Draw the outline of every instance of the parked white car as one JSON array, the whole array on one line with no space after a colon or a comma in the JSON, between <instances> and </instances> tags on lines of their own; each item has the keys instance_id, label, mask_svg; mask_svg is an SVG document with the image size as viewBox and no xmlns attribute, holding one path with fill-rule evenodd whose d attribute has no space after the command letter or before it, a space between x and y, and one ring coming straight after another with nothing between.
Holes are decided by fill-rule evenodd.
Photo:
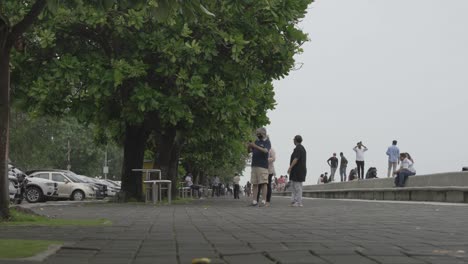
<instances>
[{"instance_id":1,"label":"parked white car","mask_svg":"<svg viewBox=\"0 0 468 264\"><path fill-rule=\"evenodd\" d=\"M58 198L63 198L80 201L86 198L95 198L95 188L79 179L73 172L64 170L33 170L26 173L30 176L28 178L46 179L58 183Z\"/></svg>"},{"instance_id":2,"label":"parked white car","mask_svg":"<svg viewBox=\"0 0 468 264\"><path fill-rule=\"evenodd\" d=\"M99 181L107 186L107 196L112 197L116 196L119 191L120 193L121 186L112 181L103 179L99 179Z\"/></svg>"},{"instance_id":3,"label":"parked white car","mask_svg":"<svg viewBox=\"0 0 468 264\"><path fill-rule=\"evenodd\" d=\"M31 203L41 202L54 199L58 197L58 184L52 181L45 179L28 177L27 180L28 180L24 194L26 200ZM9 165L9 177L17 178L18 174L24 174L22 171L10 164Z\"/></svg>"}]
</instances>

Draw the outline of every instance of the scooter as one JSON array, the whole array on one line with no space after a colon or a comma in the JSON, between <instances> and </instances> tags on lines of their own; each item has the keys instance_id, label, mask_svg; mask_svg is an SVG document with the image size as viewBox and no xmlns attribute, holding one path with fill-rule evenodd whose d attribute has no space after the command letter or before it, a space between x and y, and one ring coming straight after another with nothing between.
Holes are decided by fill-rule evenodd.
<instances>
[{"instance_id":1,"label":"scooter","mask_svg":"<svg viewBox=\"0 0 468 264\"><path fill-rule=\"evenodd\" d=\"M25 191L25 186L26 188L27 182L26 175L22 174L16 175L16 177L10 176L9 177L9 191L10 201L14 204L21 204L23 200Z\"/></svg>"}]
</instances>

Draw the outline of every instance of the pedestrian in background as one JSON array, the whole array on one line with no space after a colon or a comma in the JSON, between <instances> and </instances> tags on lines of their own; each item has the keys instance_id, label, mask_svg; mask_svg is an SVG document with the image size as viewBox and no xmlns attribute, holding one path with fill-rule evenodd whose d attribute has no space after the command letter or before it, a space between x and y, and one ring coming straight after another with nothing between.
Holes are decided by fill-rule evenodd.
<instances>
[{"instance_id":1,"label":"pedestrian in background","mask_svg":"<svg viewBox=\"0 0 468 264\"><path fill-rule=\"evenodd\" d=\"M341 182L343 182L347 180L346 172L347 168L347 166L348 162L343 153L344 152L340 152L340 176Z\"/></svg>"},{"instance_id":2,"label":"pedestrian in background","mask_svg":"<svg viewBox=\"0 0 468 264\"><path fill-rule=\"evenodd\" d=\"M362 142L358 142L357 145L352 149L355 151L356 155L356 163L358 171L357 170L358 177L359 179L363 179L364 175L364 168L365 164L364 159L364 151L365 153L368 149L367 147L362 144Z\"/></svg>"},{"instance_id":3,"label":"pedestrian in background","mask_svg":"<svg viewBox=\"0 0 468 264\"><path fill-rule=\"evenodd\" d=\"M240 176L236 173L233 179L234 187L234 199L240 199L239 194L240 190L240 186L239 184L240 180Z\"/></svg>"},{"instance_id":4,"label":"pedestrian in background","mask_svg":"<svg viewBox=\"0 0 468 264\"><path fill-rule=\"evenodd\" d=\"M215 175L212 182L212 197L214 197L215 193L217 197L219 197L220 193L220 183L221 185L219 177L216 175Z\"/></svg>"},{"instance_id":5,"label":"pedestrian in background","mask_svg":"<svg viewBox=\"0 0 468 264\"><path fill-rule=\"evenodd\" d=\"M336 153L333 153L333 156L328 159L327 162L330 167L330 182L333 182L334 180L334 176L338 167L338 158L336 157Z\"/></svg>"},{"instance_id":6,"label":"pedestrian in background","mask_svg":"<svg viewBox=\"0 0 468 264\"><path fill-rule=\"evenodd\" d=\"M306 151L302 144L303 139L300 135L296 135L293 140L296 147L293 152L290 159L290 165L288 169L288 172L290 179L292 187L292 197L291 206L298 207L303 207L302 200L302 185L305 180L307 172L306 163Z\"/></svg>"},{"instance_id":7,"label":"pedestrian in background","mask_svg":"<svg viewBox=\"0 0 468 264\"><path fill-rule=\"evenodd\" d=\"M388 157L388 173L387 177L389 177L395 173L397 166L397 164L398 166L400 161L399 157L400 155L400 151L399 148L395 145L397 145L397 141L395 140L393 140L392 145L387 149L386 154ZM392 168L393 170L393 174L392 173Z\"/></svg>"},{"instance_id":8,"label":"pedestrian in background","mask_svg":"<svg viewBox=\"0 0 468 264\"><path fill-rule=\"evenodd\" d=\"M250 182L251 181L247 181L245 188L246 190L245 192L248 197L250 197L251 193L251 186L252 186Z\"/></svg>"}]
</instances>

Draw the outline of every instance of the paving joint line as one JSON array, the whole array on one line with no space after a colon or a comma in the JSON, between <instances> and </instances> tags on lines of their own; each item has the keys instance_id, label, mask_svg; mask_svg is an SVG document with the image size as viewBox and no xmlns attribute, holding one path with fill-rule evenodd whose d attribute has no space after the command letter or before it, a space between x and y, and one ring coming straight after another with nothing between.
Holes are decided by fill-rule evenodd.
<instances>
[{"instance_id":1,"label":"paving joint line","mask_svg":"<svg viewBox=\"0 0 468 264\"><path fill-rule=\"evenodd\" d=\"M270 256L268 252L264 251L263 250L262 255L266 258L272 261L276 264L281 264L281 262L277 260L273 257L271 255Z\"/></svg>"},{"instance_id":2,"label":"paving joint line","mask_svg":"<svg viewBox=\"0 0 468 264\"><path fill-rule=\"evenodd\" d=\"M194 224L193 220L190 214L188 214L187 209L186 207L185 210L191 223L195 228L209 244L215 252L220 258L220 259L226 263L230 263L228 261L224 259L224 257L222 253L218 251L214 244L214 243L211 242L206 236L199 228L196 224ZM206 219L206 215L202 213L202 214ZM178 248L176 245L177 249L177 256L178 254ZM177 242L176 240L176 244L177 246ZM180 261L179 264L181 264Z\"/></svg>"},{"instance_id":3,"label":"paving joint line","mask_svg":"<svg viewBox=\"0 0 468 264\"><path fill-rule=\"evenodd\" d=\"M172 226L173 236L175 241L176 251L176 255L177 263L180 264L181 264L179 253L179 244L177 239L177 235L175 223L175 209L173 209L172 212Z\"/></svg>"},{"instance_id":4,"label":"paving joint line","mask_svg":"<svg viewBox=\"0 0 468 264\"><path fill-rule=\"evenodd\" d=\"M328 260L317 254L312 250L308 250L308 252L312 255L317 257L325 262L329 264L334 264Z\"/></svg>"}]
</instances>

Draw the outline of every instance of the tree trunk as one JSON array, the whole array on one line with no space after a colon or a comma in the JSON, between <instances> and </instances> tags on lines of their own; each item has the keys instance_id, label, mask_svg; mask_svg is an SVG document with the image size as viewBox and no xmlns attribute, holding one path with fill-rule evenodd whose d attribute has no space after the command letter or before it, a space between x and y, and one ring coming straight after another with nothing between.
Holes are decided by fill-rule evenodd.
<instances>
[{"instance_id":1,"label":"tree trunk","mask_svg":"<svg viewBox=\"0 0 468 264\"><path fill-rule=\"evenodd\" d=\"M142 172L133 172L132 169L143 169L144 153L148 134L144 125L139 125L135 126L127 125L126 130L124 144L124 156L122 172L122 195L119 200L124 202L132 200L143 201L142 180Z\"/></svg>"},{"instance_id":2,"label":"tree trunk","mask_svg":"<svg viewBox=\"0 0 468 264\"><path fill-rule=\"evenodd\" d=\"M0 50L0 220L8 219L10 217L9 210L9 192L8 169L8 156L9 134L9 106L10 98L9 93L10 84L9 61L10 57L8 48L4 48ZM0 39L0 43L4 43L5 39ZM6 37L2 35L1 38Z\"/></svg>"},{"instance_id":3,"label":"tree trunk","mask_svg":"<svg viewBox=\"0 0 468 264\"><path fill-rule=\"evenodd\" d=\"M167 179L172 181L172 193L174 197L178 195L178 191L177 190L179 182L181 181L178 176L178 166L180 154L180 145L176 139L176 128L170 128L165 130L159 137L159 141L158 148L156 151L155 162L155 167L161 170L162 176L163 179Z\"/></svg>"}]
</instances>

